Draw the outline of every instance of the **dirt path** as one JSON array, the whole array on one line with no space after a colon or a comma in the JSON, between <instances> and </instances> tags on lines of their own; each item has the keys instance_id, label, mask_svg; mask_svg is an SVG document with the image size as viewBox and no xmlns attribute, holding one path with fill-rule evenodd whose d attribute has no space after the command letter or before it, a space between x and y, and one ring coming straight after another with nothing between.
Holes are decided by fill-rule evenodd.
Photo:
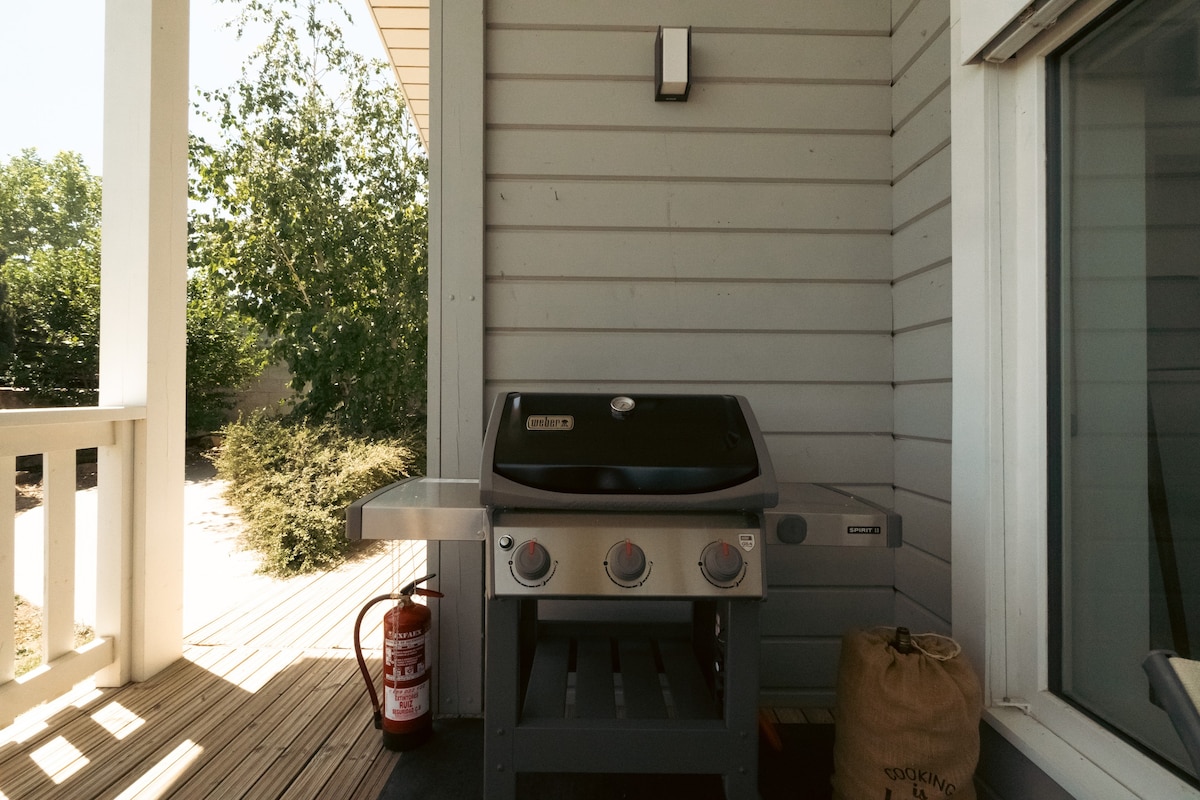
<instances>
[{"instance_id":1,"label":"dirt path","mask_svg":"<svg viewBox=\"0 0 1200 800\"><path fill-rule=\"evenodd\" d=\"M184 493L184 580L183 617L185 634L205 624L236 604L251 602L257 593L275 584L277 580L255 573L259 563L258 555L239 548L241 517L220 497L225 483L216 478L212 466L205 461L187 466ZM16 518L16 593L35 605L43 605L43 537L44 517L39 493L27 487L25 494L30 500ZM95 528L97 492L92 479L90 487L76 492L77 543L76 560L76 620L89 625L95 621Z\"/></svg>"}]
</instances>

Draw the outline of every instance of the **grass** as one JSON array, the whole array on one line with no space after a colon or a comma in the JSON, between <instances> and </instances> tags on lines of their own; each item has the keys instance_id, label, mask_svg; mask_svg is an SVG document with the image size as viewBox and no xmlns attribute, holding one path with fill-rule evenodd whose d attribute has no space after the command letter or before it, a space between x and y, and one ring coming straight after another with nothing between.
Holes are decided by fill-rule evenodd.
<instances>
[{"instance_id":1,"label":"grass","mask_svg":"<svg viewBox=\"0 0 1200 800\"><path fill-rule=\"evenodd\" d=\"M31 671L43 663L42 631L42 609L19 596L15 596L15 675L19 677ZM79 647L95 638L93 628L76 623L75 630L74 646Z\"/></svg>"}]
</instances>

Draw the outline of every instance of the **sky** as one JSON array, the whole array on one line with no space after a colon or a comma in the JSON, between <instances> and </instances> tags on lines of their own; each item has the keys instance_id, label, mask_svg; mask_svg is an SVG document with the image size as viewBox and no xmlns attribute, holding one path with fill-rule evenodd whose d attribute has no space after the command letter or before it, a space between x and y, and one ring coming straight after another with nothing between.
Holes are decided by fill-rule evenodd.
<instances>
[{"instance_id":1,"label":"sky","mask_svg":"<svg viewBox=\"0 0 1200 800\"><path fill-rule=\"evenodd\" d=\"M102 121L104 0L0 0L0 161L6 161L25 147L35 147L46 160L62 150L76 150L93 173L102 173ZM228 86L238 78L242 61L253 45L237 42L232 31L223 29L224 23L234 15L233 3L218 3L213 0L190 0L191 33L189 80L193 93L197 86L212 89ZM365 0L344 0L355 24L343 26L343 32L350 47L373 58L386 57Z\"/></svg>"}]
</instances>

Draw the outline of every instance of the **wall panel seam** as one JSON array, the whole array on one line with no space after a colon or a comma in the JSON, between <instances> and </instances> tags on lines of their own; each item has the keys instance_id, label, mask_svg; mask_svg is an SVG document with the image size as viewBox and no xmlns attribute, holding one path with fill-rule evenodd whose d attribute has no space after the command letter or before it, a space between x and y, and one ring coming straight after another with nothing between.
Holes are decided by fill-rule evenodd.
<instances>
[{"instance_id":1,"label":"wall panel seam","mask_svg":"<svg viewBox=\"0 0 1200 800\"><path fill-rule=\"evenodd\" d=\"M676 335L680 334L695 335L721 336L747 334L775 336L805 336L892 337L892 331L888 329L785 329L731 328L718 329L706 328L639 328L617 327L571 327L553 326L541 327L519 326L487 326L486 331L494 334L517 333L529 333L546 334L550 333L571 334L601 334Z\"/></svg>"},{"instance_id":2,"label":"wall panel seam","mask_svg":"<svg viewBox=\"0 0 1200 800\"><path fill-rule=\"evenodd\" d=\"M745 177L658 175L533 174L505 173L490 173L486 176L489 181L561 182L620 183L702 183L752 185L805 185L828 186L892 186L891 178L781 178Z\"/></svg>"},{"instance_id":3,"label":"wall panel seam","mask_svg":"<svg viewBox=\"0 0 1200 800\"><path fill-rule=\"evenodd\" d=\"M849 386L862 387L893 387L892 381L810 381L801 380L785 381L735 379L726 380L712 379L698 380L694 378L636 378L621 381L622 385L694 385L701 384L707 386L748 386L845 387ZM587 381L576 377L559 378L539 378L533 381L539 385L549 385L566 384L576 385ZM489 384L528 382L532 379L518 377L489 376L487 380ZM891 485L873 483L851 484L840 483L839 486L878 486ZM881 435L891 435L890 431Z\"/></svg>"},{"instance_id":4,"label":"wall panel seam","mask_svg":"<svg viewBox=\"0 0 1200 800\"><path fill-rule=\"evenodd\" d=\"M893 21L891 29L891 36L894 38L897 33L911 14L915 11L921 0L911 0L907 8Z\"/></svg>"},{"instance_id":5,"label":"wall panel seam","mask_svg":"<svg viewBox=\"0 0 1200 800\"><path fill-rule=\"evenodd\" d=\"M952 320L951 316L933 320L894 330L893 335L897 336L935 327L946 326L950 324Z\"/></svg>"},{"instance_id":6,"label":"wall panel seam","mask_svg":"<svg viewBox=\"0 0 1200 800\"><path fill-rule=\"evenodd\" d=\"M914 551L948 567L951 565L951 561L935 554L930 551L925 549L920 546L908 541L904 542L904 548L911 551Z\"/></svg>"},{"instance_id":7,"label":"wall panel seam","mask_svg":"<svg viewBox=\"0 0 1200 800\"><path fill-rule=\"evenodd\" d=\"M946 198L930 206L912 217L897 225L892 230L893 235L916 223L951 204L951 197L947 196Z\"/></svg>"},{"instance_id":8,"label":"wall panel seam","mask_svg":"<svg viewBox=\"0 0 1200 800\"><path fill-rule=\"evenodd\" d=\"M906 178L937 155L949 147L951 143L951 139L948 135L945 139L938 143L931 149L921 156L911 165L894 176L892 180L893 185L898 185Z\"/></svg>"},{"instance_id":9,"label":"wall panel seam","mask_svg":"<svg viewBox=\"0 0 1200 800\"><path fill-rule=\"evenodd\" d=\"M889 236L894 232L887 229L861 228L760 228L738 227L680 226L627 226L542 225L488 224L485 229L489 232L595 232L642 233L706 233L761 234L767 235L782 234Z\"/></svg>"},{"instance_id":10,"label":"wall panel seam","mask_svg":"<svg viewBox=\"0 0 1200 800\"><path fill-rule=\"evenodd\" d=\"M909 489L898 486L894 488L896 492L912 496L948 507L950 506L950 501L942 498L932 497Z\"/></svg>"},{"instance_id":11,"label":"wall panel seam","mask_svg":"<svg viewBox=\"0 0 1200 800\"><path fill-rule=\"evenodd\" d=\"M906 494L932 501L940 502L948 506L951 504L949 498L928 494L905 486L903 483L897 482L893 487L896 492L902 492Z\"/></svg>"},{"instance_id":12,"label":"wall panel seam","mask_svg":"<svg viewBox=\"0 0 1200 800\"><path fill-rule=\"evenodd\" d=\"M915 441L929 443L949 445L953 443L947 438L932 437L908 434L902 434L898 432L893 434L893 439L897 441Z\"/></svg>"},{"instance_id":13,"label":"wall panel seam","mask_svg":"<svg viewBox=\"0 0 1200 800\"><path fill-rule=\"evenodd\" d=\"M692 26L693 35L778 35L803 37L810 36L822 36L856 38L891 38L891 30L850 29L788 28L713 26ZM499 31L586 32L656 33L658 26L642 25L613 25L517 22L492 22L486 22L486 29Z\"/></svg>"},{"instance_id":14,"label":"wall panel seam","mask_svg":"<svg viewBox=\"0 0 1200 800\"><path fill-rule=\"evenodd\" d=\"M749 135L776 135L863 136L892 138L892 129L876 128L820 128L764 127L652 125L594 125L538 123L492 123L484 125L487 131L600 132L661 133L711 133Z\"/></svg>"},{"instance_id":15,"label":"wall panel seam","mask_svg":"<svg viewBox=\"0 0 1200 800\"><path fill-rule=\"evenodd\" d=\"M892 280L893 287L894 286L946 265L951 264L953 260L952 257L946 257L930 264L909 272Z\"/></svg>"},{"instance_id":16,"label":"wall panel seam","mask_svg":"<svg viewBox=\"0 0 1200 800\"><path fill-rule=\"evenodd\" d=\"M946 19L927 39L923 44L905 64L895 71L893 78L893 85L903 78L909 69L911 69L932 46L938 41L942 34L949 30L950 26L950 20Z\"/></svg>"},{"instance_id":17,"label":"wall panel seam","mask_svg":"<svg viewBox=\"0 0 1200 800\"><path fill-rule=\"evenodd\" d=\"M952 384L952 379L948 377L946 378L937 378L894 381L892 384L894 388L917 386L945 384Z\"/></svg>"},{"instance_id":18,"label":"wall panel seam","mask_svg":"<svg viewBox=\"0 0 1200 800\"><path fill-rule=\"evenodd\" d=\"M943 92L949 90L951 80L947 79L936 86L922 101L900 120L893 122L893 132L898 132L914 119L935 99Z\"/></svg>"},{"instance_id":19,"label":"wall panel seam","mask_svg":"<svg viewBox=\"0 0 1200 800\"><path fill-rule=\"evenodd\" d=\"M841 286L890 286L894 281L887 279L798 278L723 278L701 277L646 277L638 275L612 277L600 276L553 276L504 274L484 276L487 283L591 283L697 285L719 284L726 285L759 285L763 284L784 285Z\"/></svg>"},{"instance_id":20,"label":"wall panel seam","mask_svg":"<svg viewBox=\"0 0 1200 800\"><path fill-rule=\"evenodd\" d=\"M693 76L690 81L693 87L703 84L816 86L844 87L849 86L887 87L892 84L888 79L828 78L776 78L756 76ZM591 83L612 82L650 82L652 75L640 73L627 74L537 73L521 73L487 72L485 78L494 81L545 81Z\"/></svg>"}]
</instances>

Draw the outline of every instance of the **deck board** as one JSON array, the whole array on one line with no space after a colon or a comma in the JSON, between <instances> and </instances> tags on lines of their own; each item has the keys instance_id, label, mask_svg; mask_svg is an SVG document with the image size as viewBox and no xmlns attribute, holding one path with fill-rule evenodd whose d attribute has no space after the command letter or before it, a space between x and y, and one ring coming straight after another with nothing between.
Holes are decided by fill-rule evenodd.
<instances>
[{"instance_id":1,"label":"deck board","mask_svg":"<svg viewBox=\"0 0 1200 800\"><path fill-rule=\"evenodd\" d=\"M70 695L25 715L0 733L0 800L33 800L83 797L132 799L240 798L306 800L325 798L376 800L399 756L384 749L372 722L370 703L354 656L352 630L357 611L372 597L389 592L415 575L392 576L396 559L382 548L333 571L281 581L257 598L252 607L235 607L186 635L183 658L147 681L113 689L80 688ZM363 623L364 654L376 678L379 674L383 603Z\"/></svg>"}]
</instances>

